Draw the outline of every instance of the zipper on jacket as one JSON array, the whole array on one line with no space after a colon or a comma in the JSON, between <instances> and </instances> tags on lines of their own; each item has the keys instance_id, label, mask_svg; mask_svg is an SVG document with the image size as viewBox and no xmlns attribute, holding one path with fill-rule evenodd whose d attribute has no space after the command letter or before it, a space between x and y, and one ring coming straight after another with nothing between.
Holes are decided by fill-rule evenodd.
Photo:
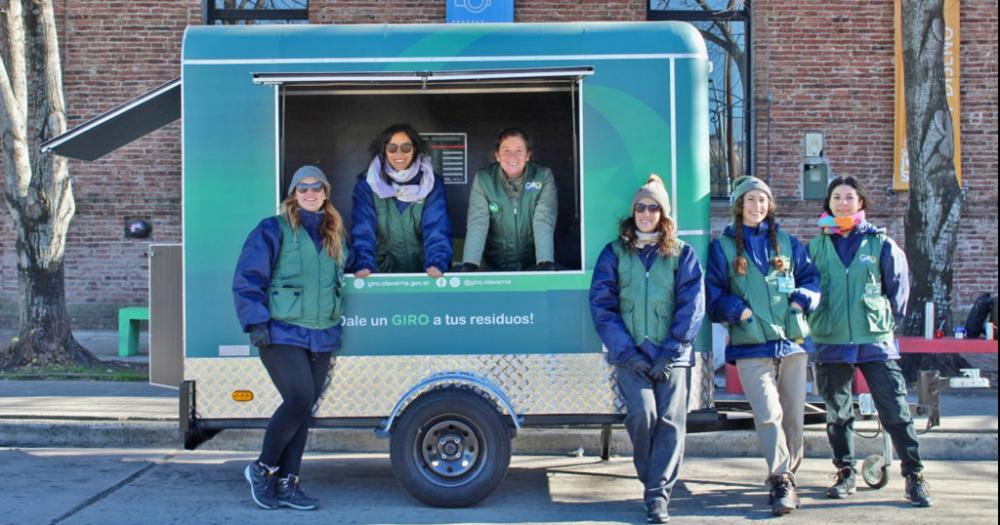
<instances>
[{"instance_id":1,"label":"zipper on jacket","mask_svg":"<svg viewBox=\"0 0 1000 525\"><path fill-rule=\"evenodd\" d=\"M645 325L644 328L645 340L649 340L648 321L649 316L648 299L648 290L650 273L647 269L645 273L644 294L644 321ZM644 261L643 263L644 267L645 265Z\"/></svg>"},{"instance_id":2,"label":"zipper on jacket","mask_svg":"<svg viewBox=\"0 0 1000 525\"><path fill-rule=\"evenodd\" d=\"M852 305L851 301L850 280L850 269L848 266L845 270L845 284L847 308L847 320L850 344L854 345L853 328L851 322L851 311Z\"/></svg>"}]
</instances>

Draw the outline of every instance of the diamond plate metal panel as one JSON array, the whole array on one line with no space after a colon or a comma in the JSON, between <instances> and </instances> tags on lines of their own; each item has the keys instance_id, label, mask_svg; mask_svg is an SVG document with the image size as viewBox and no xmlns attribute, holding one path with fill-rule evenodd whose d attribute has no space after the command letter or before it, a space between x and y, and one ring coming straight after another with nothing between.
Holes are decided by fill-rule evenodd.
<instances>
[{"instance_id":1,"label":"diamond plate metal panel","mask_svg":"<svg viewBox=\"0 0 1000 525\"><path fill-rule=\"evenodd\" d=\"M448 372L464 372L479 376L497 385L508 397L519 415L592 414L611 414L624 412L624 405L614 387L613 368L606 364L602 354L491 354L485 355L433 356L344 356L336 358L336 366L331 369L329 385L318 403L315 417L387 417L395 404L414 386L433 375ZM281 402L259 358L190 358L185 361L185 379L196 381L197 410L199 418L268 418ZM232 394L236 390L251 390L255 398L248 402L233 401Z\"/></svg>"}]
</instances>

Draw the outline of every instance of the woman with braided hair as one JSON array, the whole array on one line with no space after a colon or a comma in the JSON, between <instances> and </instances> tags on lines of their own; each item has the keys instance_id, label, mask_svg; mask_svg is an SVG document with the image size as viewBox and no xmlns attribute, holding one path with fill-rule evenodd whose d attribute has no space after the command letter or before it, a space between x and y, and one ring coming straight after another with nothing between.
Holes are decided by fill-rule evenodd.
<instances>
[{"instance_id":1,"label":"woman with braided hair","mask_svg":"<svg viewBox=\"0 0 1000 525\"><path fill-rule=\"evenodd\" d=\"M753 412L757 432L768 468L769 502L775 515L787 514L799 506L794 475L803 454L803 415L808 351L812 349L805 317L819 302L820 277L806 250L795 238L780 229L775 219L775 203L769 186L757 177L743 176L734 181L731 195L733 222L710 246L708 275L706 282L709 315L712 321L727 324L729 333L725 360L736 365L740 379Z\"/></svg>"}]
</instances>

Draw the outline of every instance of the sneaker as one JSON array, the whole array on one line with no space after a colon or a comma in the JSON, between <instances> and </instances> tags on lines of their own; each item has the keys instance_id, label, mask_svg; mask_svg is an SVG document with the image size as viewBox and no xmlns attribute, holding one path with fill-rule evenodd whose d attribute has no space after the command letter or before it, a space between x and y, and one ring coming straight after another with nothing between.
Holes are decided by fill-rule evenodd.
<instances>
[{"instance_id":1,"label":"sneaker","mask_svg":"<svg viewBox=\"0 0 1000 525\"><path fill-rule=\"evenodd\" d=\"M770 487L769 496L769 502L772 507L772 514L778 516L789 513L800 507L799 499L796 492L794 480L790 474L772 476L769 480Z\"/></svg>"},{"instance_id":2,"label":"sneaker","mask_svg":"<svg viewBox=\"0 0 1000 525\"><path fill-rule=\"evenodd\" d=\"M659 498L649 501L646 506L647 512L647 523L669 523L670 519L667 507L667 502Z\"/></svg>"},{"instance_id":3,"label":"sneaker","mask_svg":"<svg viewBox=\"0 0 1000 525\"><path fill-rule=\"evenodd\" d=\"M905 497L910 501L913 506L920 507L930 507L932 504L932 499L929 493L929 484L920 473L917 473L906 476L905 481Z\"/></svg>"},{"instance_id":4,"label":"sneaker","mask_svg":"<svg viewBox=\"0 0 1000 525\"><path fill-rule=\"evenodd\" d=\"M835 484L827 489L826 494L828 498L839 499L844 499L856 492L856 478L854 469L850 466L841 468L835 475L836 479Z\"/></svg>"},{"instance_id":5,"label":"sneaker","mask_svg":"<svg viewBox=\"0 0 1000 525\"><path fill-rule=\"evenodd\" d=\"M244 469L244 475L250 486L252 499L258 506L264 509L277 509L278 503L276 485L276 478L272 470L258 461L253 461Z\"/></svg>"},{"instance_id":6,"label":"sneaker","mask_svg":"<svg viewBox=\"0 0 1000 525\"><path fill-rule=\"evenodd\" d=\"M313 510L317 508L318 504L318 500L306 495L300 486L299 476L294 475L289 475L288 477L279 479L277 483L277 504L283 506L299 510Z\"/></svg>"}]
</instances>

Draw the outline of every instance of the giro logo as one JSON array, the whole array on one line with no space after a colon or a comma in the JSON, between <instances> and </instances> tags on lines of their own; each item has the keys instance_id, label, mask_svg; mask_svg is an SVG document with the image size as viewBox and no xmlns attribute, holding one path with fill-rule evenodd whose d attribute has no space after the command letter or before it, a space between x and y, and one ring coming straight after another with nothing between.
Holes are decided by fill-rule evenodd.
<instances>
[{"instance_id":1,"label":"giro logo","mask_svg":"<svg viewBox=\"0 0 1000 525\"><path fill-rule=\"evenodd\" d=\"M481 13L491 5L491 0L454 0L454 6L458 8L462 8L471 13Z\"/></svg>"}]
</instances>

